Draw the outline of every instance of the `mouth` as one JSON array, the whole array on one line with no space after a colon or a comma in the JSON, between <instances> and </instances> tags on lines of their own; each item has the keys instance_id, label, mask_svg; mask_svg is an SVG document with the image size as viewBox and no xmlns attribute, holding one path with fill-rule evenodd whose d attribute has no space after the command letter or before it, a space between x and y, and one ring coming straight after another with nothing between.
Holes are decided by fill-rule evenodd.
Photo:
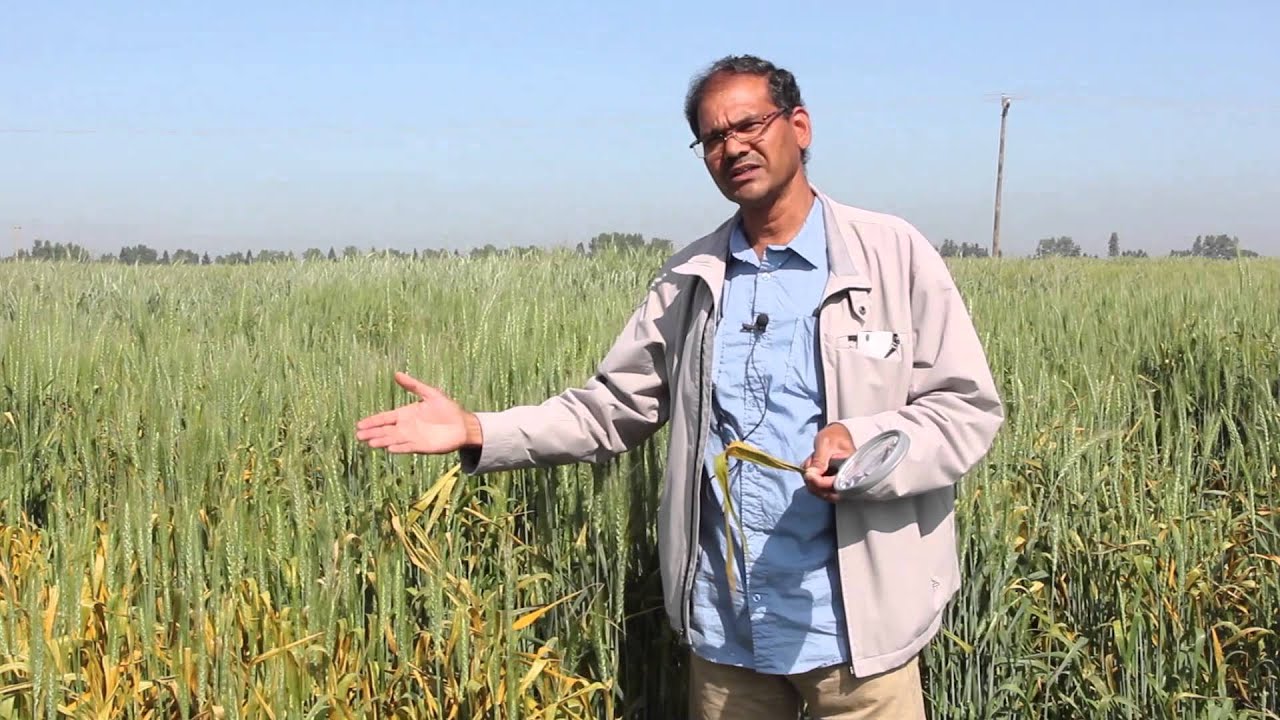
<instances>
[{"instance_id":1,"label":"mouth","mask_svg":"<svg viewBox=\"0 0 1280 720\"><path fill-rule=\"evenodd\" d=\"M741 163L731 168L728 174L729 179L737 182L746 181L758 175L761 171L760 166L753 163Z\"/></svg>"}]
</instances>

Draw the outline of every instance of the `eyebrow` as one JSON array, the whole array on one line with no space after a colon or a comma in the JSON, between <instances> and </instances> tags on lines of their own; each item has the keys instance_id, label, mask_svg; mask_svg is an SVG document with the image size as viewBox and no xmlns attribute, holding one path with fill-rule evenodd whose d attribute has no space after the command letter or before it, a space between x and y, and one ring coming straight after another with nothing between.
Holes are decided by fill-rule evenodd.
<instances>
[{"instance_id":1,"label":"eyebrow","mask_svg":"<svg viewBox=\"0 0 1280 720\"><path fill-rule=\"evenodd\" d=\"M774 111L772 110L753 112L736 120L732 121L727 125L721 126L713 126L701 134L704 136L722 132L726 129L731 128L750 120L757 120Z\"/></svg>"}]
</instances>

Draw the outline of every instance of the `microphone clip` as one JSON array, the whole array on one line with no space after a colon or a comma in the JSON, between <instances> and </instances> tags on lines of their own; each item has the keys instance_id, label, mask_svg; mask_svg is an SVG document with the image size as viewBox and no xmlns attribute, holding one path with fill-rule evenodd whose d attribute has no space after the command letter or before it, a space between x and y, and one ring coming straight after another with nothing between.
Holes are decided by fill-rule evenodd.
<instances>
[{"instance_id":1,"label":"microphone clip","mask_svg":"<svg viewBox=\"0 0 1280 720\"><path fill-rule=\"evenodd\" d=\"M742 331L758 335L763 334L767 327L769 320L768 314L760 313L756 317L754 323L742 323Z\"/></svg>"}]
</instances>

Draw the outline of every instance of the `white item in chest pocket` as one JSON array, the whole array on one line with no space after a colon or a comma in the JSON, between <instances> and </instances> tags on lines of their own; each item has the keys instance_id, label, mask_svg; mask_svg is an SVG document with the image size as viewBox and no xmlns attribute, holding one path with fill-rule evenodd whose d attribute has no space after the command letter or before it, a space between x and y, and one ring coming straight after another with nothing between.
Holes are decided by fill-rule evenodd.
<instances>
[{"instance_id":1,"label":"white item in chest pocket","mask_svg":"<svg viewBox=\"0 0 1280 720\"><path fill-rule=\"evenodd\" d=\"M898 333L890 331L862 331L853 336L855 347L860 354L877 358L888 358L899 349L900 341Z\"/></svg>"}]
</instances>

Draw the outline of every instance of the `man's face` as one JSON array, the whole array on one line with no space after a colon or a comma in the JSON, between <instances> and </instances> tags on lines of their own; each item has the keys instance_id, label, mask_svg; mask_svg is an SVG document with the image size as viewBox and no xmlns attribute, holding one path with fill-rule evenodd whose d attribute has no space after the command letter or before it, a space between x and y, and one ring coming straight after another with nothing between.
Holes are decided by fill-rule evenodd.
<instances>
[{"instance_id":1,"label":"man's face","mask_svg":"<svg viewBox=\"0 0 1280 720\"><path fill-rule=\"evenodd\" d=\"M701 139L716 138L706 146L705 164L717 186L729 200L745 207L768 205L793 180L802 167L801 150L808 147L811 138L809 118L804 108L797 108L789 116L781 115L771 99L766 78L748 75L718 75L708 83L698 111L698 122ZM737 128L738 135L722 138L716 135Z\"/></svg>"}]
</instances>

